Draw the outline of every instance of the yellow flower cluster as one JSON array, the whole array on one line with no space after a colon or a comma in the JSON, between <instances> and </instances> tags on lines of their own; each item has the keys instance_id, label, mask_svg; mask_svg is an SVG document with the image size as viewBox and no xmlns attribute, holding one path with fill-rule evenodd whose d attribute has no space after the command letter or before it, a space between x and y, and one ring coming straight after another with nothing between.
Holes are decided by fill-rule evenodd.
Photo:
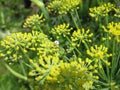
<instances>
[{"instance_id":1,"label":"yellow flower cluster","mask_svg":"<svg viewBox=\"0 0 120 90\"><path fill-rule=\"evenodd\" d=\"M56 80L55 75L56 77L59 73L58 70L58 66L57 65L59 61L58 55L59 56L56 52L56 54L54 54L54 56L49 55L47 56L41 56L43 55L39 56L39 60L38 61L34 60L29 59L31 60L29 60L32 65L34 68L34 69L29 72L30 77L31 76L35 76L35 78L38 82L39 81L45 78L46 76L46 80L53 82L55 82L53 80L57 81Z\"/></svg>"},{"instance_id":2,"label":"yellow flower cluster","mask_svg":"<svg viewBox=\"0 0 120 90\"><path fill-rule=\"evenodd\" d=\"M8 36L2 41L0 43L3 48L3 52L0 53L4 54L2 55L6 57L5 58L4 60L8 60L17 61L17 59L21 59L19 58L20 56L22 59L23 54L22 56L23 53L19 51L24 51L22 52L27 53L27 48L25 47L28 47L28 49L31 45L31 43L27 43L31 41L32 35L30 34L24 33L24 34L20 32L21 33L14 33ZM19 53L19 57L18 55Z\"/></svg>"},{"instance_id":3,"label":"yellow flower cluster","mask_svg":"<svg viewBox=\"0 0 120 90\"><path fill-rule=\"evenodd\" d=\"M114 10L115 6L115 5L110 3L106 3L97 7L94 7L89 9L90 11L90 15L91 17L95 17L96 19L97 21L99 17L103 17L108 16L108 13L113 10Z\"/></svg>"},{"instance_id":4,"label":"yellow flower cluster","mask_svg":"<svg viewBox=\"0 0 120 90\"><path fill-rule=\"evenodd\" d=\"M23 54L26 54L29 56L29 54L31 59L32 58L37 56L31 55L30 54L34 53L34 54L39 56L40 55L54 54L54 53L58 51L58 47L57 49L54 43L55 42L50 41L45 34L34 31L31 33L14 33L9 36L8 36L3 40L0 42L1 46L4 49L1 52L1 56L5 58L3 59L7 61L13 61L11 62L17 61L23 57L28 59L29 58L23 56L27 56Z\"/></svg>"},{"instance_id":5,"label":"yellow flower cluster","mask_svg":"<svg viewBox=\"0 0 120 90\"><path fill-rule=\"evenodd\" d=\"M115 8L115 12L117 12L113 15L116 17L120 18L120 6L117 8Z\"/></svg>"},{"instance_id":6,"label":"yellow flower cluster","mask_svg":"<svg viewBox=\"0 0 120 90\"><path fill-rule=\"evenodd\" d=\"M62 90L66 88L66 85L68 89L66 90L73 90L71 89L77 90L79 88L81 90L87 89L86 88L87 86L83 86L87 84L88 84L88 88L88 89L92 89L93 81L90 79L94 77L93 76L89 76L90 72L89 74L88 69L85 65L84 61L80 61L82 60L79 58L77 63L77 61L71 61L70 63L62 62L61 61L59 68L61 69L59 70L60 74L58 76L58 83L63 84L64 86L62 89Z\"/></svg>"},{"instance_id":7,"label":"yellow flower cluster","mask_svg":"<svg viewBox=\"0 0 120 90\"><path fill-rule=\"evenodd\" d=\"M116 23L112 22L113 23L109 23L107 27L108 28L108 32L116 36L120 35L120 22Z\"/></svg>"},{"instance_id":8,"label":"yellow flower cluster","mask_svg":"<svg viewBox=\"0 0 120 90\"><path fill-rule=\"evenodd\" d=\"M56 38L62 37L60 36L67 37L65 36L70 35L70 30L71 32L72 28L70 28L69 24L64 24L66 23L62 24L61 24L53 28L52 29L52 34L56 36L58 37Z\"/></svg>"},{"instance_id":9,"label":"yellow flower cluster","mask_svg":"<svg viewBox=\"0 0 120 90\"><path fill-rule=\"evenodd\" d=\"M106 53L108 52L108 48L102 45L99 46L95 45L96 46L92 46L91 45L90 50L87 50L87 54L92 57L93 61L94 59L97 64L100 60L101 63L101 60L106 64L109 66L110 64L106 59L111 56L113 55L111 54Z\"/></svg>"},{"instance_id":10,"label":"yellow flower cluster","mask_svg":"<svg viewBox=\"0 0 120 90\"><path fill-rule=\"evenodd\" d=\"M47 7L49 12L52 12L60 14L67 14L69 12L73 12L74 10L79 8L79 4L81 3L81 0L54 0L48 4Z\"/></svg>"},{"instance_id":11,"label":"yellow flower cluster","mask_svg":"<svg viewBox=\"0 0 120 90\"><path fill-rule=\"evenodd\" d=\"M103 27L105 31L106 32L107 32L113 35L114 37L115 35L115 37L118 42L120 42L120 22L116 23L114 22L112 22L108 24L107 28L106 29L104 25Z\"/></svg>"},{"instance_id":12,"label":"yellow flower cluster","mask_svg":"<svg viewBox=\"0 0 120 90\"><path fill-rule=\"evenodd\" d=\"M91 42L93 41L89 38L92 38L93 34L94 33L90 33L90 30L84 30L84 28L80 29L78 29L78 30L73 32L71 39L72 39L72 42L76 42L74 43L82 41L80 42L84 43L87 42Z\"/></svg>"},{"instance_id":13,"label":"yellow flower cluster","mask_svg":"<svg viewBox=\"0 0 120 90\"><path fill-rule=\"evenodd\" d=\"M24 28L28 28L37 29L35 28L41 25L41 23L42 23L46 20L43 18L43 14L40 15L40 16L37 14L33 14L35 15L30 16L26 19L24 24L23 26Z\"/></svg>"},{"instance_id":14,"label":"yellow flower cluster","mask_svg":"<svg viewBox=\"0 0 120 90\"><path fill-rule=\"evenodd\" d=\"M79 58L77 63L77 61L71 61L70 63L66 62L64 62L61 60L59 60L58 56L60 55L56 54L55 56L46 56L40 57L38 62L35 60L30 60L31 65L32 63L33 69L29 72L29 76L31 76L35 77L35 81L36 80L39 82L43 82L42 87L41 85L42 90L54 90L52 89L57 90L77 90L78 88L83 90L87 90L86 88L91 89L93 88L93 83L95 83L91 80L94 78L96 78L96 76L92 75L94 74L89 72L87 67L85 66L85 62L83 61Z\"/></svg>"}]
</instances>

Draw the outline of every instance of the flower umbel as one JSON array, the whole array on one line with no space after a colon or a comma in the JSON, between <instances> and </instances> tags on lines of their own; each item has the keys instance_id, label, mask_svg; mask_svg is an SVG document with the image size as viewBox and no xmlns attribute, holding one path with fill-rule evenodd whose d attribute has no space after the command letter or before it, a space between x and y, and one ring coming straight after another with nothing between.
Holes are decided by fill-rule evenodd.
<instances>
[{"instance_id":1,"label":"flower umbel","mask_svg":"<svg viewBox=\"0 0 120 90\"><path fill-rule=\"evenodd\" d=\"M109 23L107 27L103 26L105 32L106 32L114 36L117 41L120 42L120 22L116 23L114 22L110 22L112 23Z\"/></svg>"},{"instance_id":2,"label":"flower umbel","mask_svg":"<svg viewBox=\"0 0 120 90\"><path fill-rule=\"evenodd\" d=\"M44 78L47 80L52 82L53 78L55 80L57 80L56 77L59 73L58 70L58 66L55 65L57 65L59 61L58 54L53 55L55 56L47 55L49 56L40 56L38 61L34 60L29 60L32 65L34 69L29 72L30 77L31 76L35 76L35 79L38 81L42 80Z\"/></svg>"},{"instance_id":3,"label":"flower umbel","mask_svg":"<svg viewBox=\"0 0 120 90\"><path fill-rule=\"evenodd\" d=\"M73 32L72 37L71 37L73 42L80 42L81 40L82 43L87 42L91 42L93 41L89 38L92 38L93 34L94 33L90 33L90 30L84 30L84 28L80 29L78 29L78 30Z\"/></svg>"},{"instance_id":4,"label":"flower umbel","mask_svg":"<svg viewBox=\"0 0 120 90\"><path fill-rule=\"evenodd\" d=\"M52 34L58 37L57 38L57 39L61 37L62 36L63 37L67 37L65 36L70 35L70 30L71 32L72 28L70 28L69 24L64 24L66 23L62 24L61 24L53 28L52 29Z\"/></svg>"},{"instance_id":5,"label":"flower umbel","mask_svg":"<svg viewBox=\"0 0 120 90\"><path fill-rule=\"evenodd\" d=\"M95 45L96 46L92 46L91 45L90 50L87 50L87 54L92 57L92 58L96 64L99 64L104 63L108 65L109 67L110 63L109 63L107 58L111 56L112 56L112 54L108 54L108 48L102 45L99 46Z\"/></svg>"},{"instance_id":6,"label":"flower umbel","mask_svg":"<svg viewBox=\"0 0 120 90\"><path fill-rule=\"evenodd\" d=\"M37 32L38 31L34 31L31 33L14 33L9 36L8 36L3 40L0 42L2 49L1 53L4 58L6 59L3 59L10 62L12 62L10 61L15 62L21 59L26 59L27 57L27 59L36 57L37 54L37 56L42 55L44 55L51 54L51 55L57 52L60 49L56 46L55 46L54 42L50 41L45 34ZM30 55L32 54L34 53L34 55ZM28 54L26 55L23 54Z\"/></svg>"},{"instance_id":7,"label":"flower umbel","mask_svg":"<svg viewBox=\"0 0 120 90\"><path fill-rule=\"evenodd\" d=\"M90 50L87 50L87 54L94 58L101 59L103 59L111 56L111 54L106 53L108 52L108 48L102 45L99 46L95 45L96 46L92 46L91 45Z\"/></svg>"},{"instance_id":8,"label":"flower umbel","mask_svg":"<svg viewBox=\"0 0 120 90\"><path fill-rule=\"evenodd\" d=\"M108 13L113 10L114 10L115 6L115 5L110 3L106 3L97 7L94 7L89 9L90 11L90 15L91 17L95 17L96 19L97 21L99 17L104 17L108 16Z\"/></svg>"},{"instance_id":9,"label":"flower umbel","mask_svg":"<svg viewBox=\"0 0 120 90\"><path fill-rule=\"evenodd\" d=\"M120 6L117 8L115 8L115 12L116 12L114 15L115 17L120 18Z\"/></svg>"},{"instance_id":10,"label":"flower umbel","mask_svg":"<svg viewBox=\"0 0 120 90\"><path fill-rule=\"evenodd\" d=\"M49 12L52 12L60 14L67 14L68 12L72 12L76 9L78 9L81 2L81 0L54 0L50 2L47 7Z\"/></svg>"},{"instance_id":11,"label":"flower umbel","mask_svg":"<svg viewBox=\"0 0 120 90\"><path fill-rule=\"evenodd\" d=\"M79 89L83 89L87 88L92 89L93 84L93 80L92 82L91 78L95 78L92 73L89 73L88 69L85 65L84 61L80 61L82 60L80 58L77 63L77 61L71 61L70 63L66 62L64 62L61 60L59 60L58 56L43 56L45 57L40 57L39 62L37 62L34 60L30 60L30 62L34 68L34 69L29 72L29 75L35 77L35 81L36 80L39 82L44 81L44 84L40 86L43 90L46 89L51 88L63 90L63 89L66 90L66 86L69 90L75 89L73 90L76 90L79 88ZM84 86L87 84L89 86Z\"/></svg>"},{"instance_id":12,"label":"flower umbel","mask_svg":"<svg viewBox=\"0 0 120 90\"><path fill-rule=\"evenodd\" d=\"M23 26L25 28L29 28L36 29L37 26L41 25L41 23L42 23L46 20L43 18L43 14L42 14L39 16L38 14L34 14L34 15L28 17L25 22Z\"/></svg>"}]
</instances>

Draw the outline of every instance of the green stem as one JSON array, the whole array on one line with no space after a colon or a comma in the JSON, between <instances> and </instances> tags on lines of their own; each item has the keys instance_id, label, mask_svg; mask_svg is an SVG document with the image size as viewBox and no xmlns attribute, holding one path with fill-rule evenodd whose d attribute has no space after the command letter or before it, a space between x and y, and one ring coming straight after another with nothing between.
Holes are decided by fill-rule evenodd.
<instances>
[{"instance_id":1,"label":"green stem","mask_svg":"<svg viewBox=\"0 0 120 90\"><path fill-rule=\"evenodd\" d=\"M61 15L59 15L61 22L64 23L63 16Z\"/></svg>"},{"instance_id":2,"label":"green stem","mask_svg":"<svg viewBox=\"0 0 120 90\"><path fill-rule=\"evenodd\" d=\"M75 51L73 49L73 52L75 56L75 58L77 58L76 55Z\"/></svg>"},{"instance_id":3,"label":"green stem","mask_svg":"<svg viewBox=\"0 0 120 90\"><path fill-rule=\"evenodd\" d=\"M82 13L84 8L83 7L84 3L83 5L83 0L81 0L79 8L81 13Z\"/></svg>"},{"instance_id":4,"label":"green stem","mask_svg":"<svg viewBox=\"0 0 120 90\"><path fill-rule=\"evenodd\" d=\"M107 81L108 81L106 74L107 73L105 73L103 68L101 68L100 70L99 68L99 73L104 77L100 77L102 78Z\"/></svg>"},{"instance_id":5,"label":"green stem","mask_svg":"<svg viewBox=\"0 0 120 90\"><path fill-rule=\"evenodd\" d=\"M117 60L117 64L116 67L118 65L120 57L120 53L119 51ZM116 74L117 76L120 72L120 68L119 68ZM119 48L119 50L120 50L120 49Z\"/></svg>"},{"instance_id":6,"label":"green stem","mask_svg":"<svg viewBox=\"0 0 120 90\"><path fill-rule=\"evenodd\" d=\"M79 15L76 9L75 8L75 12L78 20L80 24L80 28L82 28L81 19L80 21Z\"/></svg>"},{"instance_id":7,"label":"green stem","mask_svg":"<svg viewBox=\"0 0 120 90\"><path fill-rule=\"evenodd\" d=\"M79 29L78 25L77 24L75 19L74 18L73 14L71 13L70 13L73 21L76 28Z\"/></svg>"},{"instance_id":8,"label":"green stem","mask_svg":"<svg viewBox=\"0 0 120 90\"><path fill-rule=\"evenodd\" d=\"M105 72L104 71L103 67L101 68L99 68L99 74L98 72L99 76L101 76L102 79L107 81L107 77ZM102 65L101 61L99 61L99 65Z\"/></svg>"},{"instance_id":9,"label":"green stem","mask_svg":"<svg viewBox=\"0 0 120 90\"><path fill-rule=\"evenodd\" d=\"M80 56L82 56L81 52L75 47L74 47L76 51L77 51Z\"/></svg>"},{"instance_id":10,"label":"green stem","mask_svg":"<svg viewBox=\"0 0 120 90\"><path fill-rule=\"evenodd\" d=\"M20 45L21 52L22 50L23 55L25 55L25 56L29 61L30 59L26 53L24 53L24 52L21 46Z\"/></svg>"},{"instance_id":11,"label":"green stem","mask_svg":"<svg viewBox=\"0 0 120 90\"><path fill-rule=\"evenodd\" d=\"M112 51L112 60L111 73L111 79L112 81L112 77L114 73L115 62L116 62L114 57L115 53L114 55L115 51L115 40L113 40L113 44Z\"/></svg>"},{"instance_id":12,"label":"green stem","mask_svg":"<svg viewBox=\"0 0 120 90\"><path fill-rule=\"evenodd\" d=\"M119 66L120 55L119 49L120 50L119 46L120 48L119 43L116 42L116 44L114 39L113 41L113 52L112 61L112 65L111 70L112 68L111 72L111 76L113 76L115 73L115 69L116 71L118 64ZM120 72L120 67L117 71L116 75L118 75ZM117 50L118 50L118 51L117 52ZM117 53L118 53L118 54L117 55Z\"/></svg>"},{"instance_id":13,"label":"green stem","mask_svg":"<svg viewBox=\"0 0 120 90\"><path fill-rule=\"evenodd\" d=\"M3 25L5 24L5 20L4 13L1 11L0 15L1 13L1 21Z\"/></svg>"},{"instance_id":14,"label":"green stem","mask_svg":"<svg viewBox=\"0 0 120 90\"><path fill-rule=\"evenodd\" d=\"M40 26L37 26L41 33L43 33L43 31Z\"/></svg>"},{"instance_id":15,"label":"green stem","mask_svg":"<svg viewBox=\"0 0 120 90\"><path fill-rule=\"evenodd\" d=\"M83 0L85 1L84 4L84 14L86 14L87 13L89 8L89 3L92 1L87 0Z\"/></svg>"},{"instance_id":16,"label":"green stem","mask_svg":"<svg viewBox=\"0 0 120 90\"><path fill-rule=\"evenodd\" d=\"M11 73L17 77L26 81L27 81L27 77L20 74L15 71L9 66L6 64L5 65L5 66Z\"/></svg>"},{"instance_id":17,"label":"green stem","mask_svg":"<svg viewBox=\"0 0 120 90\"><path fill-rule=\"evenodd\" d=\"M87 50L89 50L89 48L86 42L84 42L84 44Z\"/></svg>"},{"instance_id":18,"label":"green stem","mask_svg":"<svg viewBox=\"0 0 120 90\"><path fill-rule=\"evenodd\" d=\"M30 90L34 90L34 88L30 85L29 84Z\"/></svg>"},{"instance_id":19,"label":"green stem","mask_svg":"<svg viewBox=\"0 0 120 90\"><path fill-rule=\"evenodd\" d=\"M119 73L120 75L120 68L119 68L116 74L116 77Z\"/></svg>"},{"instance_id":20,"label":"green stem","mask_svg":"<svg viewBox=\"0 0 120 90\"><path fill-rule=\"evenodd\" d=\"M108 25L108 16L106 16L105 19L105 24Z\"/></svg>"},{"instance_id":21,"label":"green stem","mask_svg":"<svg viewBox=\"0 0 120 90\"><path fill-rule=\"evenodd\" d=\"M70 61L68 57L66 56L62 56L67 60L65 61Z\"/></svg>"},{"instance_id":22,"label":"green stem","mask_svg":"<svg viewBox=\"0 0 120 90\"><path fill-rule=\"evenodd\" d=\"M76 48L76 45L74 48L78 53L81 57L82 56L81 52ZM66 36L67 40L72 44L71 40Z\"/></svg>"},{"instance_id":23,"label":"green stem","mask_svg":"<svg viewBox=\"0 0 120 90\"><path fill-rule=\"evenodd\" d=\"M30 65L22 61L21 61L23 64L32 69L34 68Z\"/></svg>"},{"instance_id":24,"label":"green stem","mask_svg":"<svg viewBox=\"0 0 120 90\"><path fill-rule=\"evenodd\" d=\"M27 76L26 72L21 60L19 60L20 65L23 73L25 77L26 76Z\"/></svg>"},{"instance_id":25,"label":"green stem","mask_svg":"<svg viewBox=\"0 0 120 90\"><path fill-rule=\"evenodd\" d=\"M106 65L107 76L110 82L110 76L109 67Z\"/></svg>"},{"instance_id":26,"label":"green stem","mask_svg":"<svg viewBox=\"0 0 120 90\"><path fill-rule=\"evenodd\" d=\"M103 31L101 29L102 24L101 17L99 15L98 20L99 28L98 29L102 39L103 36Z\"/></svg>"},{"instance_id":27,"label":"green stem","mask_svg":"<svg viewBox=\"0 0 120 90\"><path fill-rule=\"evenodd\" d=\"M30 0L37 5L38 6L39 6L44 15L47 20L49 20L49 15L46 9L42 0Z\"/></svg>"}]
</instances>

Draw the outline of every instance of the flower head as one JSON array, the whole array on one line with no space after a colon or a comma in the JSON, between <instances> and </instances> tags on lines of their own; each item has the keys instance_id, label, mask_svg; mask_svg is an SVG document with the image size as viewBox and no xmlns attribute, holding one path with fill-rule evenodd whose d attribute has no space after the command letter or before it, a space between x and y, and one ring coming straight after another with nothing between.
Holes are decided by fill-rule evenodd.
<instances>
[{"instance_id":1,"label":"flower head","mask_svg":"<svg viewBox=\"0 0 120 90\"><path fill-rule=\"evenodd\" d=\"M109 63L107 58L111 56L112 56L112 54L108 54L108 48L102 45L99 46L95 45L96 46L92 46L91 45L90 50L87 50L87 54L92 57L92 58L96 64L97 65L98 63L99 66L103 63L107 64L109 67L110 63ZM96 66L95 65L95 67L96 67Z\"/></svg>"},{"instance_id":2,"label":"flower head","mask_svg":"<svg viewBox=\"0 0 120 90\"><path fill-rule=\"evenodd\" d=\"M106 53L108 52L108 48L102 45L99 46L95 45L96 46L92 46L91 45L90 50L87 50L87 54L91 56L92 57L99 59L103 59L111 56L111 54Z\"/></svg>"},{"instance_id":3,"label":"flower head","mask_svg":"<svg viewBox=\"0 0 120 90\"><path fill-rule=\"evenodd\" d=\"M117 8L115 8L115 12L116 12L114 15L115 17L120 18L120 6Z\"/></svg>"},{"instance_id":4,"label":"flower head","mask_svg":"<svg viewBox=\"0 0 120 90\"><path fill-rule=\"evenodd\" d=\"M34 14L36 15L33 15L29 17L25 20L25 22L23 26L25 28L29 28L36 29L37 26L41 25L41 23L42 23L46 20L43 18L43 14L42 13L40 17L38 14Z\"/></svg>"},{"instance_id":5,"label":"flower head","mask_svg":"<svg viewBox=\"0 0 120 90\"><path fill-rule=\"evenodd\" d=\"M47 7L49 12L52 12L60 14L67 14L69 12L73 12L74 10L79 8L79 4L81 3L81 0L53 0L53 1L49 3Z\"/></svg>"},{"instance_id":6,"label":"flower head","mask_svg":"<svg viewBox=\"0 0 120 90\"><path fill-rule=\"evenodd\" d=\"M79 59L77 63L77 61L71 61L70 63L66 62L64 62L61 60L59 60L58 56L43 56L45 57L40 57L39 62L36 62L36 60L30 60L31 65L32 63L33 68L30 72L29 75L35 77L35 80L39 81L37 82L44 81L44 84L42 85L41 86L42 89L47 89L52 87L53 88L56 90L57 89L61 89L59 90L63 89L66 90L66 88L72 90L70 89L78 90L75 88L83 89L87 88L91 89L93 85L93 81L90 79L95 77L93 75L89 76L91 73L90 74L86 66L85 67L85 63ZM87 85L86 84L90 86L88 87L84 86Z\"/></svg>"},{"instance_id":7,"label":"flower head","mask_svg":"<svg viewBox=\"0 0 120 90\"><path fill-rule=\"evenodd\" d=\"M59 66L60 70L59 69L60 74L58 76L58 83L60 83L60 84L64 83L64 88L66 85L70 85L71 87L68 86L69 89L73 89L77 90L74 88L85 89L85 87L83 87L88 81L89 83L88 82L89 86L90 86L89 89L93 88L92 87L92 86L93 82L92 81L92 80L89 79L94 77L89 76L88 78L89 72L86 66L85 65L84 61L81 61L81 58L80 60L79 58L80 61L77 62L78 61L72 61L69 63L64 62L60 62L60 68ZM76 86L74 86L75 83ZM90 81L91 82L92 82L91 84Z\"/></svg>"},{"instance_id":8,"label":"flower head","mask_svg":"<svg viewBox=\"0 0 120 90\"><path fill-rule=\"evenodd\" d=\"M22 56L23 53L22 52L26 53L27 51L27 47L26 49L27 45L29 48L31 45L32 34L30 34L24 33L24 34L20 32L21 33L14 33L8 36L3 40L0 42L1 44L2 49L3 49L1 53L5 55L4 59L6 56L7 58L3 60L10 61L18 61L16 60L20 59L20 56L22 59L23 54Z\"/></svg>"},{"instance_id":9,"label":"flower head","mask_svg":"<svg viewBox=\"0 0 120 90\"><path fill-rule=\"evenodd\" d=\"M55 13L59 12L60 8L61 8L62 4L61 0L54 0L48 4L47 7L48 11L50 12L54 12Z\"/></svg>"},{"instance_id":10,"label":"flower head","mask_svg":"<svg viewBox=\"0 0 120 90\"><path fill-rule=\"evenodd\" d=\"M58 66L57 65L59 61L58 54L53 55L55 56L47 55L49 56L39 56L39 60L29 60L31 65L32 65L33 69L33 71L32 69L29 73L30 76L34 76L35 78L35 80L39 81L45 78L45 80L53 82L54 79L56 81L57 80L56 77L59 73L58 70Z\"/></svg>"},{"instance_id":11,"label":"flower head","mask_svg":"<svg viewBox=\"0 0 120 90\"><path fill-rule=\"evenodd\" d=\"M105 27L104 25L103 27L105 32L106 32L114 36L117 41L120 42L120 22L116 23L115 22L111 22L111 24L110 22L106 28Z\"/></svg>"},{"instance_id":12,"label":"flower head","mask_svg":"<svg viewBox=\"0 0 120 90\"><path fill-rule=\"evenodd\" d=\"M78 29L78 30L73 32L72 37L72 41L76 43L76 42L80 42L81 40L82 43L87 42L92 42L92 40L90 39L93 35L93 33L90 33L90 30L86 30L85 32L84 28L82 29Z\"/></svg>"},{"instance_id":13,"label":"flower head","mask_svg":"<svg viewBox=\"0 0 120 90\"><path fill-rule=\"evenodd\" d=\"M72 28L70 28L69 24L64 24L66 23L62 24L61 24L53 28L52 29L52 34L56 36L58 37L56 38L60 38L61 36L64 37L68 35L70 35L70 30L71 32Z\"/></svg>"},{"instance_id":14,"label":"flower head","mask_svg":"<svg viewBox=\"0 0 120 90\"><path fill-rule=\"evenodd\" d=\"M11 62L15 62L19 60L24 58L24 59L30 57L28 58L33 58L40 55L44 55L51 54L51 55L55 53L59 50L58 47L55 46L54 42L50 41L45 34L37 32L38 31L34 31L31 33L14 33L8 36L3 40L0 43L2 48L1 53L4 58L4 60ZM27 56L23 54L27 54L28 56L29 57L25 57ZM31 55L32 54L34 55Z\"/></svg>"},{"instance_id":15,"label":"flower head","mask_svg":"<svg viewBox=\"0 0 120 90\"><path fill-rule=\"evenodd\" d=\"M90 11L90 15L91 17L95 17L96 19L97 21L98 19L98 17L103 17L108 16L108 13L113 10L114 10L115 6L115 5L110 3L106 3L97 7L94 7L89 9Z\"/></svg>"}]
</instances>

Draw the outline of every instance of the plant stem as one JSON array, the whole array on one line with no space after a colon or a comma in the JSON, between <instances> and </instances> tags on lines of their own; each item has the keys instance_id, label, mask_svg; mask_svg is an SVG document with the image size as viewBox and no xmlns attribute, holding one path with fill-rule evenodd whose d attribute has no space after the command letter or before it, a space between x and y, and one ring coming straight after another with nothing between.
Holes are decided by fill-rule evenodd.
<instances>
[{"instance_id":1,"label":"plant stem","mask_svg":"<svg viewBox=\"0 0 120 90\"><path fill-rule=\"evenodd\" d=\"M111 79L112 81L112 77L114 72L114 69L115 65L114 67L115 63L115 58L114 60L115 52L114 54L115 50L115 40L113 40L113 41L112 45L113 43L112 50L112 60L111 73Z\"/></svg>"},{"instance_id":2,"label":"plant stem","mask_svg":"<svg viewBox=\"0 0 120 90\"><path fill-rule=\"evenodd\" d=\"M28 67L32 69L33 69L33 67L27 63L26 63L22 61L20 61Z\"/></svg>"},{"instance_id":3,"label":"plant stem","mask_svg":"<svg viewBox=\"0 0 120 90\"><path fill-rule=\"evenodd\" d=\"M82 56L81 52L76 48L76 45L74 48L78 53L81 57ZM67 40L72 44L71 40L66 36Z\"/></svg>"},{"instance_id":4,"label":"plant stem","mask_svg":"<svg viewBox=\"0 0 120 90\"><path fill-rule=\"evenodd\" d=\"M110 74L109 67L106 65L107 76L109 81L110 81Z\"/></svg>"},{"instance_id":5,"label":"plant stem","mask_svg":"<svg viewBox=\"0 0 120 90\"><path fill-rule=\"evenodd\" d=\"M30 0L37 5L38 6L39 6L44 15L47 20L49 20L49 15L46 9L45 8L44 4L42 0Z\"/></svg>"},{"instance_id":6,"label":"plant stem","mask_svg":"<svg viewBox=\"0 0 120 90\"><path fill-rule=\"evenodd\" d=\"M100 72L99 73L104 77L100 77L103 79L107 81L108 81L106 74L107 73L105 73L103 68L99 69Z\"/></svg>"},{"instance_id":7,"label":"plant stem","mask_svg":"<svg viewBox=\"0 0 120 90\"><path fill-rule=\"evenodd\" d=\"M73 14L71 13L70 13L73 21L76 28L79 29L78 25L77 24L75 19L74 18Z\"/></svg>"},{"instance_id":8,"label":"plant stem","mask_svg":"<svg viewBox=\"0 0 120 90\"><path fill-rule=\"evenodd\" d=\"M84 44L87 50L89 50L89 48L86 42L84 42Z\"/></svg>"},{"instance_id":9,"label":"plant stem","mask_svg":"<svg viewBox=\"0 0 120 90\"><path fill-rule=\"evenodd\" d=\"M17 77L26 81L27 81L27 77L20 74L13 70L9 65L5 64L5 66L11 73Z\"/></svg>"},{"instance_id":10,"label":"plant stem","mask_svg":"<svg viewBox=\"0 0 120 90\"><path fill-rule=\"evenodd\" d=\"M118 65L120 57L120 53L119 51L117 60L117 64L116 67ZM116 75L120 74L120 66L116 74Z\"/></svg>"},{"instance_id":11,"label":"plant stem","mask_svg":"<svg viewBox=\"0 0 120 90\"><path fill-rule=\"evenodd\" d=\"M108 16L106 16L105 19L105 24L108 25Z\"/></svg>"},{"instance_id":12,"label":"plant stem","mask_svg":"<svg viewBox=\"0 0 120 90\"><path fill-rule=\"evenodd\" d=\"M26 76L27 76L25 69L20 59L19 62L23 73L25 77Z\"/></svg>"},{"instance_id":13,"label":"plant stem","mask_svg":"<svg viewBox=\"0 0 120 90\"><path fill-rule=\"evenodd\" d=\"M76 9L75 8L75 12L78 20L80 24L80 28L82 28L81 19L80 21L79 15Z\"/></svg>"},{"instance_id":14,"label":"plant stem","mask_svg":"<svg viewBox=\"0 0 120 90\"><path fill-rule=\"evenodd\" d=\"M43 31L40 26L37 26L41 33L43 33Z\"/></svg>"},{"instance_id":15,"label":"plant stem","mask_svg":"<svg viewBox=\"0 0 120 90\"><path fill-rule=\"evenodd\" d=\"M25 56L29 61L30 59L26 53L24 53L24 52L21 46L20 45L21 52L22 50L23 55L25 55Z\"/></svg>"}]
</instances>

